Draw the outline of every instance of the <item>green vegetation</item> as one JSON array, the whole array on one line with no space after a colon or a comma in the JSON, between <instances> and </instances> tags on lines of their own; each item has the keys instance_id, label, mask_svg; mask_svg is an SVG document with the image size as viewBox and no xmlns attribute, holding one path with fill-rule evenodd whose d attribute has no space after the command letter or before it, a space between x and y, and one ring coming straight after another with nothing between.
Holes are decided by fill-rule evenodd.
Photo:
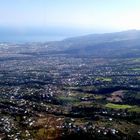
<instances>
[{"instance_id":1,"label":"green vegetation","mask_svg":"<svg viewBox=\"0 0 140 140\"><path fill-rule=\"evenodd\" d=\"M105 106L105 107L115 109L128 109L129 112L135 112L140 113L140 107L135 105L135 106L126 105L122 105L110 103L107 103Z\"/></svg>"},{"instance_id":2,"label":"green vegetation","mask_svg":"<svg viewBox=\"0 0 140 140\"><path fill-rule=\"evenodd\" d=\"M140 113L140 107L138 106L134 106L127 111L131 112L135 112Z\"/></svg>"},{"instance_id":3,"label":"green vegetation","mask_svg":"<svg viewBox=\"0 0 140 140\"><path fill-rule=\"evenodd\" d=\"M140 68L133 68L130 70L136 71L140 71Z\"/></svg>"},{"instance_id":4,"label":"green vegetation","mask_svg":"<svg viewBox=\"0 0 140 140\"><path fill-rule=\"evenodd\" d=\"M62 103L67 104L73 104L79 101L79 100L73 97L64 96L60 96L59 99Z\"/></svg>"},{"instance_id":5,"label":"green vegetation","mask_svg":"<svg viewBox=\"0 0 140 140\"><path fill-rule=\"evenodd\" d=\"M128 91L126 92L124 97L127 98L131 98L133 100L140 100L140 92L130 91L132 92Z\"/></svg>"},{"instance_id":6,"label":"green vegetation","mask_svg":"<svg viewBox=\"0 0 140 140\"><path fill-rule=\"evenodd\" d=\"M105 107L115 109L128 109L133 107L129 105L122 105L110 103L107 103L105 106Z\"/></svg>"},{"instance_id":7,"label":"green vegetation","mask_svg":"<svg viewBox=\"0 0 140 140\"><path fill-rule=\"evenodd\" d=\"M107 77L108 78L101 77L94 79L97 81L110 82L112 81L112 79Z\"/></svg>"}]
</instances>

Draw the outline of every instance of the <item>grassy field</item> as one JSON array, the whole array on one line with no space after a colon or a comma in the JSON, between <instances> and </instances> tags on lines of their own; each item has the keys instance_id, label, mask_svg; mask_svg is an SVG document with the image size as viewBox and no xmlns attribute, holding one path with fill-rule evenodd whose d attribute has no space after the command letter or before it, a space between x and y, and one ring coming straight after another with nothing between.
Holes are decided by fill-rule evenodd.
<instances>
[{"instance_id":1,"label":"grassy field","mask_svg":"<svg viewBox=\"0 0 140 140\"><path fill-rule=\"evenodd\" d=\"M60 95L59 100L65 104L74 104L80 101L76 98L74 97L62 96L61 96Z\"/></svg>"},{"instance_id":2,"label":"grassy field","mask_svg":"<svg viewBox=\"0 0 140 140\"><path fill-rule=\"evenodd\" d=\"M111 80L113 79L106 77L108 78L100 77L95 79L98 81L109 82L113 81Z\"/></svg>"},{"instance_id":3,"label":"grassy field","mask_svg":"<svg viewBox=\"0 0 140 140\"><path fill-rule=\"evenodd\" d=\"M133 107L129 105L122 105L110 103L109 103L105 105L105 107L115 109L129 109Z\"/></svg>"},{"instance_id":4,"label":"grassy field","mask_svg":"<svg viewBox=\"0 0 140 140\"><path fill-rule=\"evenodd\" d=\"M122 105L110 103L109 103L105 105L105 107L115 109L128 109L129 112L135 112L140 113L140 107L135 105L136 106L126 105Z\"/></svg>"}]
</instances>

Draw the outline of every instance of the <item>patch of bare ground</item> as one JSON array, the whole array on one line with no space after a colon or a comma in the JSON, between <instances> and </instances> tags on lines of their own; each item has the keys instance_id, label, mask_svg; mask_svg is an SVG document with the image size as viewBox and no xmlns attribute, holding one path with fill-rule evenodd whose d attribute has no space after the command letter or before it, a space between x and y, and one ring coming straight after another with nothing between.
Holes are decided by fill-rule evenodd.
<instances>
[{"instance_id":1,"label":"patch of bare ground","mask_svg":"<svg viewBox=\"0 0 140 140\"><path fill-rule=\"evenodd\" d=\"M117 103L118 102L122 102L123 101L124 91L123 90L120 90L113 92L110 96L105 99L108 101Z\"/></svg>"}]
</instances>

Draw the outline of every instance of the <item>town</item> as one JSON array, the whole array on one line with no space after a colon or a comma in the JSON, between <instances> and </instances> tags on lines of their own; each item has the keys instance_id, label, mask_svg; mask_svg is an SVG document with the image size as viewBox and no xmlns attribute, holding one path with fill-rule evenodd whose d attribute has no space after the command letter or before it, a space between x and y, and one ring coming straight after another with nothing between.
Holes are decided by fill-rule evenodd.
<instances>
[{"instance_id":1,"label":"town","mask_svg":"<svg viewBox=\"0 0 140 140\"><path fill-rule=\"evenodd\" d=\"M32 53L21 52L22 48L17 49L15 44L1 44L4 48L0 47L0 124L0 139L5 140L27 140L70 139L74 138L85 139L114 139L118 140L135 139L135 140L140 139L140 58L135 57L127 58L99 58L84 56L59 55L47 54L36 54ZM7 45L11 45L9 49ZM16 51L13 50L15 46Z\"/></svg>"}]
</instances>

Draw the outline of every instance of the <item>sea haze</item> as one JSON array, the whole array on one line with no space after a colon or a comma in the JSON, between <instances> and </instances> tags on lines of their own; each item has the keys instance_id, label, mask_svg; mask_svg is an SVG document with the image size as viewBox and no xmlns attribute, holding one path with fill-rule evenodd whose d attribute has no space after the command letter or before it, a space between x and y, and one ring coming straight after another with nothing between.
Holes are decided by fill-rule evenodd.
<instances>
[{"instance_id":1,"label":"sea haze","mask_svg":"<svg viewBox=\"0 0 140 140\"><path fill-rule=\"evenodd\" d=\"M112 30L102 29L103 30L98 29L94 29L86 28L85 29L77 27L45 27L47 28L33 27L0 27L0 42L34 42L43 42L54 41L58 41L62 40L66 38L69 38L77 36L81 36L94 33L100 33L109 32L113 32Z\"/></svg>"},{"instance_id":2,"label":"sea haze","mask_svg":"<svg viewBox=\"0 0 140 140\"><path fill-rule=\"evenodd\" d=\"M45 35L11 35L13 36L9 35L6 36L0 35L0 42L18 42L16 43L21 42L21 43L28 42L41 42L54 41L58 41L63 39L67 37L64 36L51 36L47 35L49 36Z\"/></svg>"},{"instance_id":3,"label":"sea haze","mask_svg":"<svg viewBox=\"0 0 140 140\"><path fill-rule=\"evenodd\" d=\"M27 29L22 28L24 29L7 28L3 27L5 28L0 28L0 42L24 42L22 43L27 42L39 42L54 41L58 41L63 39L69 36L65 34L60 32L59 35L55 30L54 28L54 32L52 29L52 33L50 30L44 29L46 30L40 29L31 29L25 28Z\"/></svg>"}]
</instances>

